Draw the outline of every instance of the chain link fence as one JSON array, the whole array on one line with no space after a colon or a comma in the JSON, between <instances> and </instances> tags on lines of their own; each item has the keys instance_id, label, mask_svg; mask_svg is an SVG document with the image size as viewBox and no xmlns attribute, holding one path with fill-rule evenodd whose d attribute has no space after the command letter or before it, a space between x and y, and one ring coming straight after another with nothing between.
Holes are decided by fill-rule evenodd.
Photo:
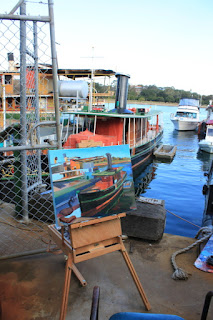
<instances>
[{"instance_id":1,"label":"chain link fence","mask_svg":"<svg viewBox=\"0 0 213 320\"><path fill-rule=\"evenodd\" d=\"M59 136L57 130L58 117L55 112L54 75L57 71L52 64L54 51L50 35L55 31L50 29L53 25L52 6L52 0L47 3L19 1L18 5L8 14L0 15L0 230L1 234L0 241L0 257L3 258L21 255L46 250L49 240L47 229L47 225L54 222L54 214L48 165L48 149L58 146ZM41 12L47 16L33 15L39 10L39 6L42 6Z\"/></svg>"}]
</instances>

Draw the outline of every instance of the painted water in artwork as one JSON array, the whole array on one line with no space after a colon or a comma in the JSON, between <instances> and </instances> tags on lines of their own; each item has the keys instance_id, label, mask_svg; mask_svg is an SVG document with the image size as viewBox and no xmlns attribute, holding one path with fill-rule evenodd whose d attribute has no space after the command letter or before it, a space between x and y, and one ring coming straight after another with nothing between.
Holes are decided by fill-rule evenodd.
<instances>
[{"instance_id":1,"label":"painted water in artwork","mask_svg":"<svg viewBox=\"0 0 213 320\"><path fill-rule=\"evenodd\" d=\"M102 217L120 213L136 209L135 196L129 146L127 145L114 146L73 149L49 150L49 157L50 174L53 193L53 198L56 221L56 227L62 223L69 224L76 218L83 217Z\"/></svg>"}]
</instances>

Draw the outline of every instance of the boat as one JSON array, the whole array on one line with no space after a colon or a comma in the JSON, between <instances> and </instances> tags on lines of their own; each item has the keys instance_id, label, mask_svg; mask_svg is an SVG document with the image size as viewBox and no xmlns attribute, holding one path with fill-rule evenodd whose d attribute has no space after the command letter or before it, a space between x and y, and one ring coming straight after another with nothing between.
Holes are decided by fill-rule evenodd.
<instances>
[{"instance_id":1,"label":"boat","mask_svg":"<svg viewBox=\"0 0 213 320\"><path fill-rule=\"evenodd\" d=\"M167 145L161 144L154 152L154 156L157 158L167 159L172 160L174 157L176 153L177 147L173 145Z\"/></svg>"},{"instance_id":2,"label":"boat","mask_svg":"<svg viewBox=\"0 0 213 320\"><path fill-rule=\"evenodd\" d=\"M199 139L204 139L206 134L206 129L207 125L212 124L213 124L213 109L212 100L210 100L210 102L206 109L207 113L207 115L206 119L205 119L199 123L198 130L198 135Z\"/></svg>"},{"instance_id":3,"label":"boat","mask_svg":"<svg viewBox=\"0 0 213 320\"><path fill-rule=\"evenodd\" d=\"M203 173L207 178L206 182L203 186L203 188L202 192L205 198L203 214L202 225L200 230L198 234L199 239L205 236L212 234L213 228L213 176L213 161L211 161L211 163L208 169L207 168L208 172ZM202 268L205 267L207 258L207 254L202 260L202 262L198 256L198 258L195 262L195 266L200 269L204 271L209 271ZM201 242L199 245L199 253L202 253L202 251L206 244L208 240L207 238L206 240ZM212 271L210 272L213 272L213 268L212 266Z\"/></svg>"},{"instance_id":4,"label":"boat","mask_svg":"<svg viewBox=\"0 0 213 320\"><path fill-rule=\"evenodd\" d=\"M171 114L170 118L174 126L175 130L182 131L191 131L195 130L198 126L200 120L199 119L199 100L195 99L183 98L181 99L180 100L179 105L177 109L176 114Z\"/></svg>"},{"instance_id":5,"label":"boat","mask_svg":"<svg viewBox=\"0 0 213 320\"><path fill-rule=\"evenodd\" d=\"M201 150L205 152L212 153L213 153L213 120L210 120L206 122L206 131L205 138L201 140L198 143L200 151Z\"/></svg>"},{"instance_id":6,"label":"boat","mask_svg":"<svg viewBox=\"0 0 213 320\"><path fill-rule=\"evenodd\" d=\"M112 167L111 153L107 153L108 166L106 170L98 172L93 173L94 178L98 178L98 180L95 184L84 189L79 192L78 195L81 211L81 216L96 216L102 213L106 213L106 209L109 207L111 208L112 206L121 194L123 190L123 187L127 173L121 169L124 169L121 167Z\"/></svg>"},{"instance_id":7,"label":"boat","mask_svg":"<svg viewBox=\"0 0 213 320\"><path fill-rule=\"evenodd\" d=\"M162 112L145 108L145 107L128 109L126 108L127 100L129 75L117 73L117 87L115 103L115 108L107 111L106 110L98 112L89 108L79 111L72 112L68 111L63 113L63 117L69 117L72 113L73 119L71 133L63 144L63 149L76 148L81 148L103 146L109 146L127 144L129 145L132 165L133 170L144 164L153 154L154 149L158 146L162 138L163 132L163 127L161 121Z\"/></svg>"},{"instance_id":8,"label":"boat","mask_svg":"<svg viewBox=\"0 0 213 320\"><path fill-rule=\"evenodd\" d=\"M204 173L207 178L206 182L203 186L203 188L202 192L205 197L205 203L204 210L203 214L202 227L212 227L213 229L213 161L211 161L208 172Z\"/></svg>"}]
</instances>

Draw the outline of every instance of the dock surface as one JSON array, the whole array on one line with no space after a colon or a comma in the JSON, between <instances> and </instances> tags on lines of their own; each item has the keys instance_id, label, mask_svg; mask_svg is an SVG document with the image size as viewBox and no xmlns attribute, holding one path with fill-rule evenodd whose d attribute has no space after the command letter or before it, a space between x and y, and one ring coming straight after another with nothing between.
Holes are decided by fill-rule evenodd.
<instances>
[{"instance_id":1,"label":"dock surface","mask_svg":"<svg viewBox=\"0 0 213 320\"><path fill-rule=\"evenodd\" d=\"M173 271L170 261L172 253L193 243L195 239L165 234L160 242L151 242L128 238L124 243L144 289L152 308L150 312L155 313L177 314L187 320L200 320L204 299L207 292L213 290L213 281L212 274L200 271L193 266L194 262L197 256L197 248L193 249L187 253L178 256L176 261L179 266L191 274L187 281L182 280L176 281L171 278ZM54 320L59 319L59 315L64 278L65 260L63 254L55 255L51 253L37 255L0 261L0 296L2 308L2 320L29 320L33 319L40 320ZM135 285L120 253L115 252L107 255L76 264L79 270L85 278L88 284L86 287L81 287L77 278L72 273L67 315L66 320L85 320L90 318L91 300L94 285L100 287L100 295L99 320L107 320L113 314L119 312L147 312L143 304ZM209 311L209 319L213 319L213 302Z\"/></svg>"}]
</instances>

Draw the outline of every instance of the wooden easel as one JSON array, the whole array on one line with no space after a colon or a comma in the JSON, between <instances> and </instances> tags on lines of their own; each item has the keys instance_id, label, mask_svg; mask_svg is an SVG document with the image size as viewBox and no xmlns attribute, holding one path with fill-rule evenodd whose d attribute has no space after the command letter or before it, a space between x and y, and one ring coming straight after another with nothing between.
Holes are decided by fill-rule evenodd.
<instances>
[{"instance_id":1,"label":"wooden easel","mask_svg":"<svg viewBox=\"0 0 213 320\"><path fill-rule=\"evenodd\" d=\"M152 309L148 301L140 281L123 243L122 238L122 234L120 218L126 216L125 212L121 214L88 220L76 223L69 225L70 237L71 243L64 239L63 234L63 228L61 233L56 229L54 225L49 225L49 232L54 241L58 246L68 257L65 270L65 277L63 294L60 315L60 320L64 320L66 315L71 276L72 270L84 287L87 283L75 265L77 263L112 252L117 251L121 252L134 281L145 306L147 310Z\"/></svg>"}]
</instances>

